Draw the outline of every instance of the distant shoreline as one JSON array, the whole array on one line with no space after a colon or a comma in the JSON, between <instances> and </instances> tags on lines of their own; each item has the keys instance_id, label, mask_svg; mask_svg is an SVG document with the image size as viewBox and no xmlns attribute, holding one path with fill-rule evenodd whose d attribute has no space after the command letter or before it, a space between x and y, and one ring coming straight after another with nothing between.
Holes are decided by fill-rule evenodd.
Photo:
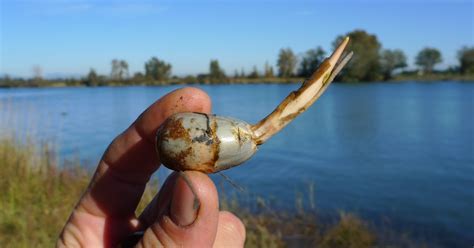
<instances>
[{"instance_id":1,"label":"distant shoreline","mask_svg":"<svg viewBox=\"0 0 474 248\"><path fill-rule=\"evenodd\" d=\"M103 84L95 86L89 86L82 84L80 79L38 80L29 80L9 82L0 82L0 88L43 88L84 87L96 87L107 86L111 87L142 86L159 86L182 85L240 85L263 84L294 84L304 82L305 78L299 77L285 78L274 77L270 78L229 78L225 81L219 83L201 82L185 79L187 78L173 78L163 82L158 82L149 80L137 81L132 80L112 81L108 81ZM451 81L474 82L474 75L454 75L433 74L429 75L416 76L396 75L393 79L385 81L359 82L334 82L340 84L359 84L382 83L400 83L417 81L418 82L436 82Z\"/></svg>"}]
</instances>

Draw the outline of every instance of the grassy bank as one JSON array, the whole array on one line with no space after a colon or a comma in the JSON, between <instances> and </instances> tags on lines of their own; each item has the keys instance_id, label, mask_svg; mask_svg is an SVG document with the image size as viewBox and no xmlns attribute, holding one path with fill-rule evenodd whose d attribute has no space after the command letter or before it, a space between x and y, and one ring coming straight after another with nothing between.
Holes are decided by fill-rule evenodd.
<instances>
[{"instance_id":1,"label":"grassy bank","mask_svg":"<svg viewBox=\"0 0 474 248\"><path fill-rule=\"evenodd\" d=\"M65 79L47 80L23 79L4 81L0 80L0 88L22 88L26 87L41 88L48 87L52 88L65 87L80 87L113 86L155 86L174 85L197 84L209 85L210 84L220 85L225 84L258 84L273 83L271 84L279 83L283 84L292 83L302 83L306 78L297 77L285 78L276 77L242 78L228 78L221 82L217 83L212 83L207 80L201 80L195 77L186 77L182 78L174 77L176 78L171 78L164 81L142 80L129 79L117 81L118 80L109 80L93 85L86 84L80 79L73 79L63 80Z\"/></svg>"},{"instance_id":2,"label":"grassy bank","mask_svg":"<svg viewBox=\"0 0 474 248\"><path fill-rule=\"evenodd\" d=\"M56 165L54 155L45 143L41 151L30 144L20 144L10 138L0 140L0 193L0 241L0 247L29 247L33 244L40 247L52 246L60 229L82 191L87 184L88 174L77 165L72 165L60 170Z\"/></svg>"},{"instance_id":3,"label":"grassy bank","mask_svg":"<svg viewBox=\"0 0 474 248\"><path fill-rule=\"evenodd\" d=\"M465 75L457 73L433 73L429 74L419 75L415 73L403 73L398 75L397 75L390 81L423 81L421 82L430 81L436 82L439 81L455 81L470 82L474 82L474 74L465 74Z\"/></svg>"},{"instance_id":4,"label":"grassy bank","mask_svg":"<svg viewBox=\"0 0 474 248\"><path fill-rule=\"evenodd\" d=\"M39 148L30 142L19 142L12 138L0 138L0 196L0 247L31 247L32 243L36 247L51 247L54 243L71 210L88 183L91 173L82 168L78 162L67 162L59 168L54 150L46 143ZM263 199L256 199L257 203L265 210L258 213L253 212L241 206L236 198L222 195L221 208L230 210L238 215L245 223L247 230L246 247L283 247L287 246L349 247L370 247L387 245L387 240L378 236L368 224L353 214L342 213L338 219L331 223L322 224L315 213L302 210L295 213L288 213L269 208ZM143 209L157 191L156 181L147 188L139 208ZM401 247L406 247L413 243L397 238L394 243L398 243Z\"/></svg>"}]
</instances>

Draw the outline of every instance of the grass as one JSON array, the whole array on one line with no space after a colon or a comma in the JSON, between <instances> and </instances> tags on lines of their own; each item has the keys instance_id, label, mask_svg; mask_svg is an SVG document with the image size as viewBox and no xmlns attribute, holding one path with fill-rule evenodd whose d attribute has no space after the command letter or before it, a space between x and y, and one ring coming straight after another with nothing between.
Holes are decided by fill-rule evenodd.
<instances>
[{"instance_id":1,"label":"grass","mask_svg":"<svg viewBox=\"0 0 474 248\"><path fill-rule=\"evenodd\" d=\"M83 168L78 161L70 161L58 167L54 150L51 145L43 144L40 149L31 142L20 142L12 137L0 138L0 196L0 247L52 247L60 231L77 200L87 186L91 173ZM353 214L347 213L341 213L338 219L332 224L321 223L314 211L307 211L300 209L294 213L289 213L272 209L268 205L263 198L254 199L261 210L251 211L245 207L240 206L236 197L230 197L224 194L221 201L221 208L229 210L237 214L243 221L247 229L246 247L358 247L362 248L367 247L385 246L383 241L378 238L370 225ZM156 180L147 188L137 211L141 211L153 197L158 189ZM401 247L411 246L411 242L405 242ZM396 236L391 235L392 240L397 240ZM302 199L296 199L297 204ZM312 202L312 198L307 199Z\"/></svg>"},{"instance_id":2,"label":"grass","mask_svg":"<svg viewBox=\"0 0 474 248\"><path fill-rule=\"evenodd\" d=\"M239 203L234 197L231 201L224 196L220 207L235 213L243 220L247 230L247 234L246 247L336 247L362 247L373 247L377 244L376 239L376 235L371 229L367 223L353 214L341 213L334 223L324 223L318 219L315 211L311 211L300 209L295 212L288 212L271 209L265 200L261 198L256 199L258 209L251 212L247 208L239 206Z\"/></svg>"},{"instance_id":3,"label":"grass","mask_svg":"<svg viewBox=\"0 0 474 248\"><path fill-rule=\"evenodd\" d=\"M87 184L88 176L86 172L77 165L73 164L60 169L56 165L53 152L49 149L50 145L44 145L41 151L29 143L21 144L10 138L0 139L0 193L0 241L0 247L29 247L33 244L39 247L53 246L57 236L76 201Z\"/></svg>"}]
</instances>

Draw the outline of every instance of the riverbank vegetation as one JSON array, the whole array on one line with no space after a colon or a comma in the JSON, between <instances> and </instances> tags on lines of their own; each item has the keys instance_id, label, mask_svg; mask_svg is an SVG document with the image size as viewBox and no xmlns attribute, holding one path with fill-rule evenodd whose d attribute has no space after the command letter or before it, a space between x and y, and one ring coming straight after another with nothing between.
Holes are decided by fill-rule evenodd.
<instances>
[{"instance_id":1,"label":"riverbank vegetation","mask_svg":"<svg viewBox=\"0 0 474 248\"><path fill-rule=\"evenodd\" d=\"M279 50L275 69L267 62L259 69L258 65L253 66L251 71L247 72L242 69L237 68L232 72L225 72L220 66L218 60L210 60L209 71L197 75L177 76L172 74L172 65L164 60L154 56L144 63L144 70L130 75L128 63L124 60L117 59L111 60L111 71L109 75L100 75L92 67L88 74L80 78L66 78L44 79L41 67L36 65L33 69L33 77L28 79L11 77L5 74L0 79L0 87L30 87L99 86L156 85L185 84L197 83L204 84L249 83L283 83L300 82L311 75L314 70L328 54L320 45L297 54L289 47ZM351 41L347 50L353 50L355 55L336 81L349 83L354 82L370 82L416 80L426 81L431 80L459 80L474 81L474 47L463 47L459 49L457 57L459 63L444 70L436 70L436 65L443 61L443 55L438 49L431 47L426 47L419 51L414 59L416 68L407 70L407 57L401 49L388 49L384 48L375 34L370 34L363 30L355 30L336 37L333 43L334 48L344 36L349 36Z\"/></svg>"},{"instance_id":2,"label":"riverbank vegetation","mask_svg":"<svg viewBox=\"0 0 474 248\"><path fill-rule=\"evenodd\" d=\"M0 247L31 247L32 243L36 247L52 247L71 210L87 185L92 172L83 168L78 161L65 161L59 166L54 147L50 144L44 143L40 146L28 141L21 142L11 137L2 137L0 141L0 200ZM332 221L324 222L319 219L315 210L298 209L290 213L274 209L261 198L255 200L260 210L250 211L248 207L241 205L236 197L231 197L221 192L221 208L229 210L237 214L245 223L247 230L246 247L283 247L287 246L350 247L370 247L392 245L391 247L407 247L416 245L404 235L394 235L394 232L375 232L376 228L353 214L343 213ZM159 184L155 180L148 187L139 206L138 213L149 202L157 191Z\"/></svg>"}]
</instances>

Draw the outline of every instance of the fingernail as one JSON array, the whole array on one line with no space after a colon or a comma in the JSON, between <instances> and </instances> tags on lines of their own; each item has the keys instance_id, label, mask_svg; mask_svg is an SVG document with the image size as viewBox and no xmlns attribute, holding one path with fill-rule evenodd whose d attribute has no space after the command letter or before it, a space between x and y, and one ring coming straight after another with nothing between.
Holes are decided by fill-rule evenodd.
<instances>
[{"instance_id":1,"label":"fingernail","mask_svg":"<svg viewBox=\"0 0 474 248\"><path fill-rule=\"evenodd\" d=\"M177 225L182 226L187 226L193 223L197 216L200 204L200 203L191 181L188 176L185 172L178 172L178 176L176 182L174 186L172 199L170 207L170 217Z\"/></svg>"}]
</instances>

